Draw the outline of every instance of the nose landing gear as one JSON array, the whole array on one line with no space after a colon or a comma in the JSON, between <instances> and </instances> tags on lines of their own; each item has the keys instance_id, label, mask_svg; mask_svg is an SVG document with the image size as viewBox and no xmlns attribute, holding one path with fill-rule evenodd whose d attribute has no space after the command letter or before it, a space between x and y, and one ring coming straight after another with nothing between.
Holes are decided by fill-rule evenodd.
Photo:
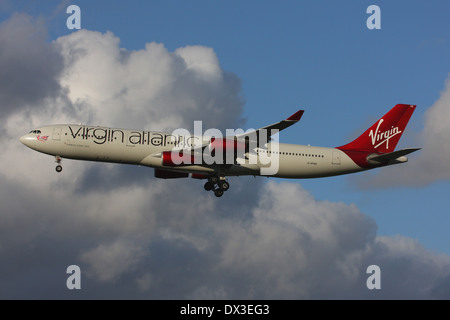
<instances>
[{"instance_id":1,"label":"nose landing gear","mask_svg":"<svg viewBox=\"0 0 450 320\"><path fill-rule=\"evenodd\" d=\"M216 197L221 197L224 193L226 191L229 189L230 185L226 180L227 179L223 176L219 177L220 176L213 176L209 177L207 182L205 183L204 188L207 191L213 191Z\"/></svg>"},{"instance_id":2,"label":"nose landing gear","mask_svg":"<svg viewBox=\"0 0 450 320\"><path fill-rule=\"evenodd\" d=\"M56 158L55 162L58 164L55 169L58 173L62 171L62 167L61 164L62 158L59 156L55 156L55 160Z\"/></svg>"}]
</instances>

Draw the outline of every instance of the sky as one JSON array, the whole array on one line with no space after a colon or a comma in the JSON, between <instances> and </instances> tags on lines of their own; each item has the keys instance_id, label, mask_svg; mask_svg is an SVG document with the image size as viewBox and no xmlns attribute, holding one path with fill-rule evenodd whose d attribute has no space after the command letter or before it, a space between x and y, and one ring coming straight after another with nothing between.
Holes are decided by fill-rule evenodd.
<instances>
[{"instance_id":1,"label":"sky","mask_svg":"<svg viewBox=\"0 0 450 320\"><path fill-rule=\"evenodd\" d=\"M4 151L0 155L0 299L450 299L450 200L450 140L450 30L448 1L152 1L0 1L0 142ZM19 142L19 137L38 126L61 123L77 123L159 131L193 127L193 121L202 120L204 128L258 128L284 119L302 108L306 111L299 123L280 133L280 142L336 147L353 140L398 103L418 105L397 148L420 147L420 151L410 155L408 163L346 176L308 180L243 177L230 177L231 188L221 199L203 190L203 182L193 179L161 180L154 178L152 168L63 160L64 171L57 175L53 158L30 150ZM69 290L66 285L68 265L80 266L81 289ZM68 7L75 3L81 10L81 29L67 29ZM381 289L367 289L367 266L380 266ZM372 13L365 12L372 3L380 7L381 29L369 29L366 24Z\"/></svg>"}]
</instances>

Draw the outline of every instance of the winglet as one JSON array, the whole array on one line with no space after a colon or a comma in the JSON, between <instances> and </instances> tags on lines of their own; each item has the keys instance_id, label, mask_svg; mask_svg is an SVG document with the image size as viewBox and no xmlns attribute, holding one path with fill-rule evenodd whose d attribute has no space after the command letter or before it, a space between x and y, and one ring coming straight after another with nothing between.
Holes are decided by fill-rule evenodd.
<instances>
[{"instance_id":1,"label":"winglet","mask_svg":"<svg viewBox=\"0 0 450 320\"><path fill-rule=\"evenodd\" d=\"M299 121L301 118L304 112L304 110L300 110L298 111L286 119L288 121Z\"/></svg>"}]
</instances>

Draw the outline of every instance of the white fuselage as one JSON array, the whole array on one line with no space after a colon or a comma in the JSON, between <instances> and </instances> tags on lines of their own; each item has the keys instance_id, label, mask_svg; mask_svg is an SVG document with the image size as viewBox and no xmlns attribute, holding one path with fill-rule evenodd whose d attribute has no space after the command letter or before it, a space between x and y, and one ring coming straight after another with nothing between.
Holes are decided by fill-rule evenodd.
<instances>
[{"instance_id":1,"label":"white fuselage","mask_svg":"<svg viewBox=\"0 0 450 320\"><path fill-rule=\"evenodd\" d=\"M175 149L184 149L210 141L210 137L201 137L174 135L168 133L119 129L78 125L53 125L40 128L24 136L20 140L29 147L40 152L63 158L82 160L142 165L162 169L192 173L234 175L259 175L286 178L311 178L331 176L350 173L365 170L359 166L349 157L339 149L278 143L268 143L263 146L252 148L249 153L241 159L237 159L237 163L229 165L221 165L200 163L196 162L192 165L174 166L167 167L162 164L161 153Z\"/></svg>"}]
</instances>

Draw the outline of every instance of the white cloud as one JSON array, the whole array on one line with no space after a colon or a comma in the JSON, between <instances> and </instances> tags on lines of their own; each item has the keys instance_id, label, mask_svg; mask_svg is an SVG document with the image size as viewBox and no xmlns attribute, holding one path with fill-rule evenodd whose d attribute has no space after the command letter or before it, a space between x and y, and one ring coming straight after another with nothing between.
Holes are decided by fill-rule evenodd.
<instances>
[{"instance_id":1,"label":"white cloud","mask_svg":"<svg viewBox=\"0 0 450 320\"><path fill-rule=\"evenodd\" d=\"M200 46L188 46L181 48L179 48L174 52L178 55L183 59L186 64L186 66L189 70L193 70L200 78L204 78L208 81L220 81L222 78L222 71L219 64L217 57L212 48L207 48Z\"/></svg>"},{"instance_id":2,"label":"white cloud","mask_svg":"<svg viewBox=\"0 0 450 320\"><path fill-rule=\"evenodd\" d=\"M287 299L308 298L365 298L376 297L365 285L368 276L366 270L368 266L374 264L379 265L382 271L383 291L379 293L381 297L398 298L428 298L449 296L450 291L442 292L443 296L434 295L439 282L449 276L450 257L446 255L438 255L427 250L416 241L405 237L376 237L376 224L353 205L316 200L296 183L277 183L271 181L265 185L261 193L260 202L253 210L254 218L249 225L231 225L223 231L227 236L219 241L224 242L220 265L224 272L230 273L245 284L237 297L246 299L259 298Z\"/></svg>"},{"instance_id":3,"label":"white cloud","mask_svg":"<svg viewBox=\"0 0 450 320\"><path fill-rule=\"evenodd\" d=\"M223 72L213 49L201 46L191 46L177 49L174 53L168 51L163 44L147 43L144 50L130 51L119 47L120 40L111 33L102 34L98 32L82 30L57 39L56 44L60 47L66 66L61 82L62 86L68 90L68 95L73 104L79 108L78 117L82 120L114 126L123 126L156 130L192 127L193 120L201 120L207 117L215 127L234 126L241 123L240 119L243 103L239 96L240 85L237 77Z\"/></svg>"},{"instance_id":4,"label":"white cloud","mask_svg":"<svg viewBox=\"0 0 450 320\"><path fill-rule=\"evenodd\" d=\"M81 256L81 261L89 266L88 272L91 272L93 277L101 281L111 281L117 278L123 273L132 271L145 253L145 250L134 243L130 243L127 241L116 240L115 242L106 245L101 244L95 248L83 253Z\"/></svg>"}]
</instances>

